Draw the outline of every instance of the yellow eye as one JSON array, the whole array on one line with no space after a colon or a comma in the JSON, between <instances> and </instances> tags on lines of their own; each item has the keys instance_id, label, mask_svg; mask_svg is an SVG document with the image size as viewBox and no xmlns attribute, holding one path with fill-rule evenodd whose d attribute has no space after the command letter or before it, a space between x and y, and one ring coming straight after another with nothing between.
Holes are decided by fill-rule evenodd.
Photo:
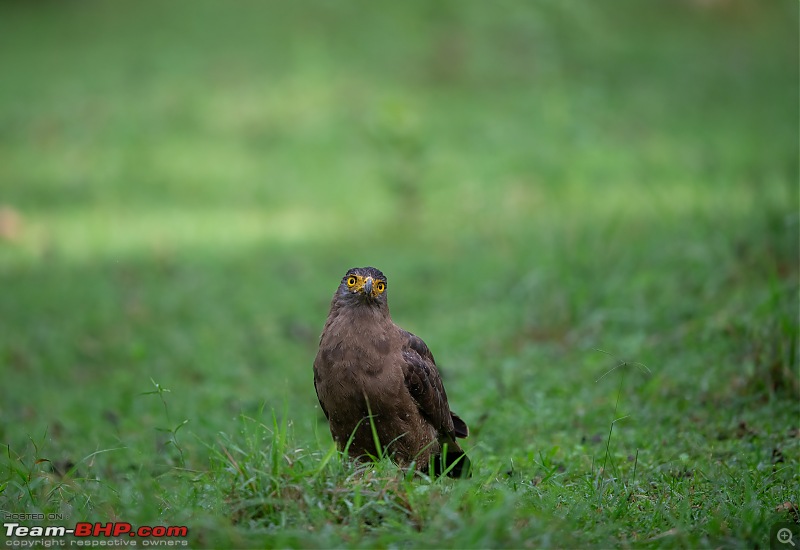
<instances>
[{"instance_id":1,"label":"yellow eye","mask_svg":"<svg viewBox=\"0 0 800 550\"><path fill-rule=\"evenodd\" d=\"M381 282L377 282L377 283L375 286L376 290L380 293L384 292L384 291L386 287L385 283Z\"/></svg>"},{"instance_id":2,"label":"yellow eye","mask_svg":"<svg viewBox=\"0 0 800 550\"><path fill-rule=\"evenodd\" d=\"M357 281L356 277L352 276L348 277L346 282L348 287L354 287Z\"/></svg>"}]
</instances>

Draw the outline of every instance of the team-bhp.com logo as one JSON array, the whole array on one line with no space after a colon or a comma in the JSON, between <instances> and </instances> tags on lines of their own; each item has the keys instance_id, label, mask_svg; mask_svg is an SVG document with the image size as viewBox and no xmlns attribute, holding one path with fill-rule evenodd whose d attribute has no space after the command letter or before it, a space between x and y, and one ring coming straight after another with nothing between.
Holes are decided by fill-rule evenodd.
<instances>
[{"instance_id":1,"label":"team-bhp.com logo","mask_svg":"<svg viewBox=\"0 0 800 550\"><path fill-rule=\"evenodd\" d=\"M135 528L128 522L93 523L87 522L78 522L73 529L62 526L24 526L18 523L7 522L3 524L6 538L5 546L22 548L66 546L188 546L188 526L142 526ZM75 538L66 539L67 535Z\"/></svg>"}]
</instances>

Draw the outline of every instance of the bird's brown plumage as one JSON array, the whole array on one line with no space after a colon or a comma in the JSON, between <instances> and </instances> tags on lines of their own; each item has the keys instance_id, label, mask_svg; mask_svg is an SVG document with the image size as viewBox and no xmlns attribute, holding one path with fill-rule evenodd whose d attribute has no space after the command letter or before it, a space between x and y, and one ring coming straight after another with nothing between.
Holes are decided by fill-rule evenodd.
<instances>
[{"instance_id":1,"label":"bird's brown plumage","mask_svg":"<svg viewBox=\"0 0 800 550\"><path fill-rule=\"evenodd\" d=\"M421 339L394 324L389 313L386 295L386 278L378 269L369 267L351 269L346 273L332 299L330 311L321 336L319 350L314 363L314 383L321 407L329 421L331 433L339 448L358 458L380 455L373 434L373 425L382 450L404 467L414 462L419 470L427 472L432 463L435 476L451 467L447 475L458 477L469 474L469 461L454 439L468 436L468 425L450 410L446 394L432 354Z\"/></svg>"}]
</instances>

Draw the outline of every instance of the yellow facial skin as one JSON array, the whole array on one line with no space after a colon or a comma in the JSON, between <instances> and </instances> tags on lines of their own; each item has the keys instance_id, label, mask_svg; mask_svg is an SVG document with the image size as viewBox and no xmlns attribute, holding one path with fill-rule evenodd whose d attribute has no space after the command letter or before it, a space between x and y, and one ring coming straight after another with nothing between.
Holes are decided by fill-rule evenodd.
<instances>
[{"instance_id":1,"label":"yellow facial skin","mask_svg":"<svg viewBox=\"0 0 800 550\"><path fill-rule=\"evenodd\" d=\"M375 281L372 277L368 276L364 277L364 276L354 274L347 277L346 284L349 290L354 293L362 293L367 295L372 298L376 298L386 290L386 285L384 281L379 280Z\"/></svg>"}]
</instances>

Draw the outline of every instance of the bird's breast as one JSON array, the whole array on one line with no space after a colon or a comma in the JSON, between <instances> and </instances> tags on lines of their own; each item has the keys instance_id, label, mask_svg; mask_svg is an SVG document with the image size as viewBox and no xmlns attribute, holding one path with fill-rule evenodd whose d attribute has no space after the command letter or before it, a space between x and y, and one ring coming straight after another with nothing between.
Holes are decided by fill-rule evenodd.
<instances>
[{"instance_id":1,"label":"bird's breast","mask_svg":"<svg viewBox=\"0 0 800 550\"><path fill-rule=\"evenodd\" d=\"M344 339L333 338L322 342L315 365L321 393L338 402L356 400L361 401L365 395L372 401L382 400L391 395L395 395L404 389L404 381L399 363L401 359L399 354L392 354L388 340L378 338L370 342L354 338Z\"/></svg>"}]
</instances>

